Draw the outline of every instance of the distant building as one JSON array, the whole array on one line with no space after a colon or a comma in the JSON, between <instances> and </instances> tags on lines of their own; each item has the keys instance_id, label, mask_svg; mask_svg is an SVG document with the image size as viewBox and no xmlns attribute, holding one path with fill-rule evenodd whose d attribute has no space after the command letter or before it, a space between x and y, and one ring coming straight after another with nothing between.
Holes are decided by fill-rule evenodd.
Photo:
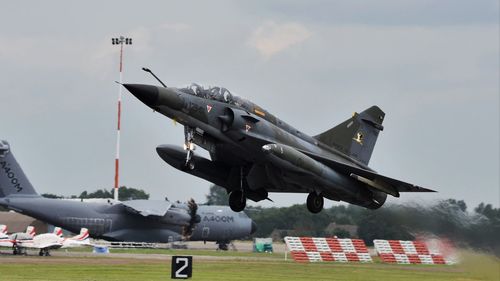
<instances>
[{"instance_id":1,"label":"distant building","mask_svg":"<svg viewBox=\"0 0 500 281\"><path fill-rule=\"evenodd\" d=\"M0 224L8 225L7 226L8 233L23 232L26 230L27 226L34 226L36 233L40 234L41 233L47 233L50 228L48 224L44 222L22 214L11 211L9 212L0 212Z\"/></svg>"}]
</instances>

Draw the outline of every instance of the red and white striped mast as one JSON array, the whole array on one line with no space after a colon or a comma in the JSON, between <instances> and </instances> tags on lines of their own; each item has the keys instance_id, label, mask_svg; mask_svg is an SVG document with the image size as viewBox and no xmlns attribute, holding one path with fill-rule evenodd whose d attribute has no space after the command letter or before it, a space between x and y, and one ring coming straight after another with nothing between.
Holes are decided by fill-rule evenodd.
<instances>
[{"instance_id":1,"label":"red and white striped mast","mask_svg":"<svg viewBox=\"0 0 500 281\"><path fill-rule=\"evenodd\" d=\"M120 45L120 52L119 75L119 88L117 108L117 133L116 152L115 165L114 188L114 200L118 200L119 176L119 164L120 140L121 118L121 110L122 90L123 68L123 45L132 45L132 38L125 38L123 35L118 38L112 38L112 45Z\"/></svg>"}]
</instances>

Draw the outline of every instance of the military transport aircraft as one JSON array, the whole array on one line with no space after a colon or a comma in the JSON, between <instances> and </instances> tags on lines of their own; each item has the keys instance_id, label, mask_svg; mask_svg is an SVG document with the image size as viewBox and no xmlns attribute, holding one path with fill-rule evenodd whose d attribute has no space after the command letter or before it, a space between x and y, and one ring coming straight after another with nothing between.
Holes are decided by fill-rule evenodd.
<instances>
[{"instance_id":1,"label":"military transport aircraft","mask_svg":"<svg viewBox=\"0 0 500 281\"><path fill-rule=\"evenodd\" d=\"M143 200L117 201L110 199L95 199L88 202L80 200L53 199L45 198L37 194L14 157L7 141L0 141L0 205L76 233L83 227L88 229L91 237L114 241L144 242L161 243L183 240L198 241L216 241L220 248L225 248L229 241L248 236L256 231L256 225L245 213L235 213L227 206L199 206L191 199L187 204L181 203L171 203L167 201Z\"/></svg>"},{"instance_id":2,"label":"military transport aircraft","mask_svg":"<svg viewBox=\"0 0 500 281\"><path fill-rule=\"evenodd\" d=\"M229 193L229 204L232 210L241 212L245 207L247 198L256 201L268 199L268 192L291 192L308 193L307 206L312 213L317 213L322 210L325 198L337 201L344 201L372 209L377 209L383 205L388 194L398 198L401 192L432 192L432 190L381 175L367 167L379 133L383 128L384 112L376 105L354 115L339 125L320 134L312 137L294 128L254 103L234 95L227 88L218 87L204 88L196 84L183 88L168 87L148 69L142 68L157 79L164 87L140 84L123 84L125 88L146 105L184 126L185 136L184 148L173 145L161 145L157 147L157 152L164 161L176 168L224 187ZM207 150L210 154L211 160L193 154L196 144Z\"/></svg>"}]
</instances>

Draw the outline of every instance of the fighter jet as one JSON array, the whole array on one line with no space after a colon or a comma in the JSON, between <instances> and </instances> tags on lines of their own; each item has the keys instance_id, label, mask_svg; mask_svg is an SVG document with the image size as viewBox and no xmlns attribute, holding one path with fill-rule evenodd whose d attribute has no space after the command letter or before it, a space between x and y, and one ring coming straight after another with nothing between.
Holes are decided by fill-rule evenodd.
<instances>
[{"instance_id":1,"label":"fighter jet","mask_svg":"<svg viewBox=\"0 0 500 281\"><path fill-rule=\"evenodd\" d=\"M14 157L7 141L0 141L0 205L76 233L82 228L87 228L91 237L113 241L164 243L182 240L187 241L216 241L220 248L224 249L229 241L242 238L248 236L256 231L256 225L245 213L236 213L226 206L198 206L192 199L187 203L173 203L166 201L145 200L115 201L111 199L96 199L88 201L81 200L49 199L38 195Z\"/></svg>"},{"instance_id":2,"label":"fighter jet","mask_svg":"<svg viewBox=\"0 0 500 281\"><path fill-rule=\"evenodd\" d=\"M325 198L337 201L342 201L372 209L380 208L385 202L387 195L399 197L401 192L432 192L432 190L391 178L377 173L368 166L379 132L383 130L384 112L377 106L373 106L359 113L354 113L349 119L334 127L315 136L309 136L281 120L266 110L254 103L232 94L228 89L221 87L205 88L195 84L185 88L168 87L153 74L164 87L140 84L124 84L124 87L147 106L184 126L184 147L172 145L160 145L156 149L160 157L170 165L192 175L199 177L223 187L229 192L229 205L233 211L241 211L245 208L247 198L256 201L268 199L269 192L283 192L308 193L307 207L310 212L317 213L322 210ZM197 144L208 151L211 159L193 154Z\"/></svg>"}]
</instances>

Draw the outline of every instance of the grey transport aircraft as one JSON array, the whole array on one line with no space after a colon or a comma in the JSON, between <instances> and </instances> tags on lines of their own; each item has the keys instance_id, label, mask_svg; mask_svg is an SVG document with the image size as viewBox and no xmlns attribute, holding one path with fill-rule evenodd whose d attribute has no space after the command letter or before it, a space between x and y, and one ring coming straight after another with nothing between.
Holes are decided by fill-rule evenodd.
<instances>
[{"instance_id":1,"label":"grey transport aircraft","mask_svg":"<svg viewBox=\"0 0 500 281\"><path fill-rule=\"evenodd\" d=\"M294 128L254 103L234 95L227 89L220 87L205 88L195 84L185 88L168 87L153 74L163 87L140 84L123 84L125 88L141 101L154 110L184 125L184 147L172 145L160 145L156 149L160 157L170 165L192 175L199 177L223 187L229 192L229 204L233 211L241 211L245 208L247 198L256 201L268 199L268 192L282 192L309 193L307 200L307 207L313 214L322 211L325 198L337 201L342 201L372 209L377 209L385 203L388 194L398 198L401 192L434 192L432 190L391 178L377 173L368 166L379 132L383 130L382 124L386 114L378 107L373 106L359 113L354 113L351 118L328 130L315 136L310 136ZM207 150L211 160L193 154L195 144ZM148 68L144 71L152 73Z\"/></svg>"},{"instance_id":2,"label":"grey transport aircraft","mask_svg":"<svg viewBox=\"0 0 500 281\"><path fill-rule=\"evenodd\" d=\"M256 224L244 213L236 213L226 206L199 206L191 199L187 204L164 201L146 200L115 201L111 199L104 199L86 202L81 200L49 199L38 195L14 157L7 141L0 141L0 206L19 212L76 233L82 228L87 228L91 237L114 241L146 242L161 243L183 240L198 241L216 241L221 249L226 248L229 241L246 237L255 232Z\"/></svg>"}]
</instances>

